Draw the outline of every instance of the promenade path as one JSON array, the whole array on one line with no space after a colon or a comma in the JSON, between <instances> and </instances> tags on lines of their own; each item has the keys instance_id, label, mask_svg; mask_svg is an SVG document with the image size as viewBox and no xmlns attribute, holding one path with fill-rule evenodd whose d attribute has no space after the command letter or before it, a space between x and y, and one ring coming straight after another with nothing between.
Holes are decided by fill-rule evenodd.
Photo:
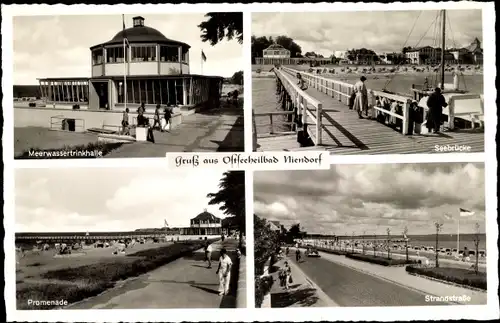
<instances>
[{"instance_id":1,"label":"promenade path","mask_svg":"<svg viewBox=\"0 0 500 323\"><path fill-rule=\"evenodd\" d=\"M339 305L334 302L317 286L306 275L299 267L291 261L290 257L286 257L272 266L280 268L284 266L284 262L288 261L291 269L293 282L290 286L291 290L286 290L280 286L278 271L272 274L274 281L270 294L271 294L271 308L292 307L334 307Z\"/></svg>"},{"instance_id":2,"label":"promenade path","mask_svg":"<svg viewBox=\"0 0 500 323\"><path fill-rule=\"evenodd\" d=\"M165 153L170 152L199 152L244 151L244 121L242 108L221 108L197 113L183 117L183 121L181 125L173 129L169 132L154 131L155 143L145 142L134 142L129 144L125 144L104 157L112 158L123 157L165 157Z\"/></svg>"},{"instance_id":3,"label":"promenade path","mask_svg":"<svg viewBox=\"0 0 500 323\"><path fill-rule=\"evenodd\" d=\"M212 261L212 268L208 269L204 257L203 249L197 250L191 256L182 258L141 276L126 280L115 287L99 295L71 305L67 309L152 309L185 308L230 308L235 307L235 298L234 291L228 296L218 296L219 281L216 272L218 266L219 250L224 246L230 253L237 248L237 241L233 239L227 239L223 242L219 241L213 244ZM234 264L234 256L231 256Z\"/></svg>"},{"instance_id":4,"label":"promenade path","mask_svg":"<svg viewBox=\"0 0 500 323\"><path fill-rule=\"evenodd\" d=\"M372 273L360 271L332 259L324 253L320 253L321 258L304 257L300 263L293 262L318 286L336 303L340 306L409 306L446 305L446 303L441 303L437 302L429 303L425 301L426 294L422 292L389 280L378 277ZM295 252L291 247L290 252Z\"/></svg>"},{"instance_id":5,"label":"promenade path","mask_svg":"<svg viewBox=\"0 0 500 323\"><path fill-rule=\"evenodd\" d=\"M165 157L166 152L207 152L230 151L244 151L244 121L242 108L224 107L223 108L199 112L183 117L183 123L169 132L154 131L155 143L145 142L137 142L127 143L114 150L104 157L110 158L129 157ZM91 133L75 133L50 130L46 128L25 127L25 128L14 128L14 156L17 156L31 148L37 148L42 150L59 149L89 144L98 140L97 134Z\"/></svg>"},{"instance_id":6,"label":"promenade path","mask_svg":"<svg viewBox=\"0 0 500 323\"><path fill-rule=\"evenodd\" d=\"M323 145L315 148L325 150L337 155L378 154L436 153L435 145L464 145L472 147L469 152L484 152L484 132L480 130L458 130L438 134L404 135L388 126L382 124L374 120L366 119L359 119L357 113L349 108L345 103L345 97L341 102L338 98L334 98L310 86L305 92L322 103L323 112L322 117L323 128L322 126ZM276 137L267 139L259 139L259 143L263 149L267 146L279 147ZM289 148L289 141L287 137L283 149L294 150L304 150L295 148ZM296 84L298 79L291 74L285 74ZM315 136L314 125L310 129ZM315 117L315 109L310 110Z\"/></svg>"},{"instance_id":7,"label":"promenade path","mask_svg":"<svg viewBox=\"0 0 500 323\"><path fill-rule=\"evenodd\" d=\"M427 295L440 296L458 296L467 295L471 297L471 301L463 304L466 305L483 305L487 303L487 293L479 291L448 284L435 281L422 277L411 275L406 272L404 267L387 267L356 260L348 258L344 256L320 252L322 258L329 261L378 278L407 288Z\"/></svg>"}]
</instances>

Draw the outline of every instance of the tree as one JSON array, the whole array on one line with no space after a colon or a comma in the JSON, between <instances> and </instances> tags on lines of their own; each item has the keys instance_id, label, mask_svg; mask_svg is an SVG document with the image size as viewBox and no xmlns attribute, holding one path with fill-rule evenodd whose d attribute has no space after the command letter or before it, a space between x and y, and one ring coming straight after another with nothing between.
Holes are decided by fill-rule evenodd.
<instances>
[{"instance_id":1,"label":"tree","mask_svg":"<svg viewBox=\"0 0 500 323\"><path fill-rule=\"evenodd\" d=\"M443 224L439 222L435 222L436 234L436 238L435 257L435 267L438 268L439 266L439 261L438 257L439 253L439 232L441 231Z\"/></svg>"},{"instance_id":2,"label":"tree","mask_svg":"<svg viewBox=\"0 0 500 323\"><path fill-rule=\"evenodd\" d=\"M229 41L235 38L241 45L243 42L243 16L242 12L212 12L207 14L204 16L210 18L198 25L202 33L201 38L203 42L209 42L213 46L220 42L225 38Z\"/></svg>"},{"instance_id":3,"label":"tree","mask_svg":"<svg viewBox=\"0 0 500 323\"><path fill-rule=\"evenodd\" d=\"M402 52L404 54L413 48L410 46L406 46L408 47L403 47Z\"/></svg>"},{"instance_id":4,"label":"tree","mask_svg":"<svg viewBox=\"0 0 500 323\"><path fill-rule=\"evenodd\" d=\"M475 254L476 256L474 268L476 275L479 273L479 254L480 234L480 227L479 223L476 223L475 226L474 240L475 250Z\"/></svg>"},{"instance_id":5,"label":"tree","mask_svg":"<svg viewBox=\"0 0 500 323\"><path fill-rule=\"evenodd\" d=\"M290 229L288 230L289 240L289 241L293 241L295 239L299 239L301 238L300 223L298 223L293 225L292 225Z\"/></svg>"},{"instance_id":6,"label":"tree","mask_svg":"<svg viewBox=\"0 0 500 323\"><path fill-rule=\"evenodd\" d=\"M231 215L236 217L239 229L239 246L242 247L243 235L245 231L245 171L226 171L223 175L219 183L219 191L215 193L210 193L206 196L210 199L209 205L214 205L221 204L219 209L224 212L225 215Z\"/></svg>"},{"instance_id":7,"label":"tree","mask_svg":"<svg viewBox=\"0 0 500 323\"><path fill-rule=\"evenodd\" d=\"M254 215L254 251L255 271L255 275L259 276L263 274L263 268L265 264L272 255L277 251L280 246L278 233L270 229L269 223L264 219L259 218L257 215Z\"/></svg>"},{"instance_id":8,"label":"tree","mask_svg":"<svg viewBox=\"0 0 500 323\"><path fill-rule=\"evenodd\" d=\"M296 44L292 38L285 36L278 36L275 41L275 43L280 45L286 49L290 50L290 58L301 57L296 55L298 54L300 55L302 51L301 47L297 44Z\"/></svg>"},{"instance_id":9,"label":"tree","mask_svg":"<svg viewBox=\"0 0 500 323\"><path fill-rule=\"evenodd\" d=\"M231 78L230 82L233 84L242 85L243 85L243 71L237 71L239 72L235 72Z\"/></svg>"}]
</instances>

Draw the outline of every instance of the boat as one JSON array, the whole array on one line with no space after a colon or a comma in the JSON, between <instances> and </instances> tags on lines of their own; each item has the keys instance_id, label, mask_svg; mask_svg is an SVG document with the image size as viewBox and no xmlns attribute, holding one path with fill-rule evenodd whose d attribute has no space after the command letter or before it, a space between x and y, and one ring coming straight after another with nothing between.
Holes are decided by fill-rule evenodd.
<instances>
[{"instance_id":1,"label":"boat","mask_svg":"<svg viewBox=\"0 0 500 323\"><path fill-rule=\"evenodd\" d=\"M483 98L482 94L469 92L466 87L463 72L457 67L453 72L453 83L449 84L445 83L445 78L446 66L445 62L446 44L446 10L442 9L439 14L439 18L433 23L440 23L441 28L440 53L440 64L432 70L436 75L431 78L431 82L427 76L423 84L414 84L410 90L411 95L389 91L387 87L396 76L397 72L388 80L382 92L399 95L406 96L410 99L418 102L418 106L426 110L427 108L427 99L436 87L440 87L443 95L448 105L443 111L443 115L447 116L447 121L445 124L445 130L451 131L457 128L475 128L477 124L481 130L484 124L484 115ZM425 134L427 129L423 125L421 134ZM460 88L460 83L464 84L465 88ZM450 110L451 108L453 117L450 119Z\"/></svg>"}]
</instances>

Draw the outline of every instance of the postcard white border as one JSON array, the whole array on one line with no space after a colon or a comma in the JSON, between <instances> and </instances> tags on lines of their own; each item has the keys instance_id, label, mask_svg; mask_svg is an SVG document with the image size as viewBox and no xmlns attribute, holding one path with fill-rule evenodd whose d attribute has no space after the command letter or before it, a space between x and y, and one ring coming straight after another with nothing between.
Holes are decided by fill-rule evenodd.
<instances>
[{"instance_id":1,"label":"postcard white border","mask_svg":"<svg viewBox=\"0 0 500 323\"><path fill-rule=\"evenodd\" d=\"M372 3L264 4L202 4L162 5L72 5L28 5L2 6L2 67L4 74L2 81L4 124L3 140L5 204L4 208L5 246L6 253L5 282L7 320L12 321L105 321L109 322L124 321L164 321L167 316L169 321L218 321L222 320L255 321L279 321L362 320L370 321L460 319L486 320L499 317L497 288L498 284L498 253L496 242L498 236L496 176L497 165L495 136L496 128L496 109L487 108L495 105L496 91L494 82L496 74L495 61L496 52L495 39L495 12L493 3L465 2L392 3L388 4ZM88 160L35 160L13 161L13 109L9 108L13 100L12 79L13 65L4 62L12 62L12 15L97 14L157 13L163 10L170 13L229 11L244 11L244 51L248 64L244 66L245 122L245 147L247 152L251 151L252 143L251 128L251 67L250 60L251 12L282 12L284 8L290 12L402 10L446 9L483 9L483 31L484 65L490 67L484 70L484 94L486 110L485 127L485 153L475 154L453 154L369 156L332 156L331 161L339 164L450 162L485 162L486 174L486 199L488 264L488 305L480 306L385 307L355 308L290 308L286 310L274 309L228 309L126 310L71 310L49 311L15 311L15 277L14 262L14 244L14 221L14 200L12 194L14 186L14 168L81 167L138 167L147 163L149 167L160 166L166 162L160 158L143 158ZM253 305L253 235L249 234L253 227L253 185L252 172L247 172L247 199L247 236L247 259L248 305Z\"/></svg>"}]
</instances>

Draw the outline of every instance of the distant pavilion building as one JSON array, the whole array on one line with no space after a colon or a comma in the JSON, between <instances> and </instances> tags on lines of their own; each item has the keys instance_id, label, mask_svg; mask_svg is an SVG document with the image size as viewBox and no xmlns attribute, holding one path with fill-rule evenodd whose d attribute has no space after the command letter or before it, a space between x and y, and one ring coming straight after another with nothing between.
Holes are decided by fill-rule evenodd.
<instances>
[{"instance_id":1,"label":"distant pavilion building","mask_svg":"<svg viewBox=\"0 0 500 323\"><path fill-rule=\"evenodd\" d=\"M110 40L90 47L91 77L41 78L39 82L41 95L45 104L35 108L76 109L80 110L122 112L126 104L133 113L141 103L145 103L147 113L151 113L157 104L179 106L181 111L200 106L207 106L220 98L224 77L190 74L190 45L183 42L167 38L159 30L146 26L144 17L138 16L133 18L133 26L120 31ZM87 115L85 119L79 115L87 124L95 121ZM124 47L124 37L128 40L128 45ZM43 120L44 125L49 121Z\"/></svg>"},{"instance_id":2,"label":"distant pavilion building","mask_svg":"<svg viewBox=\"0 0 500 323\"><path fill-rule=\"evenodd\" d=\"M205 209L203 213L198 214L195 218L190 219L190 227L180 228L180 235L218 235L222 234L222 220L210 213Z\"/></svg>"},{"instance_id":3,"label":"distant pavilion building","mask_svg":"<svg viewBox=\"0 0 500 323\"><path fill-rule=\"evenodd\" d=\"M262 57L256 57L255 60L256 64L261 65L294 65L302 63L318 62L320 64L326 64L331 63L331 58L322 58L314 56L310 57L297 57L291 58L291 54L290 50L286 49L282 46L275 43L263 50L263 54Z\"/></svg>"}]
</instances>

